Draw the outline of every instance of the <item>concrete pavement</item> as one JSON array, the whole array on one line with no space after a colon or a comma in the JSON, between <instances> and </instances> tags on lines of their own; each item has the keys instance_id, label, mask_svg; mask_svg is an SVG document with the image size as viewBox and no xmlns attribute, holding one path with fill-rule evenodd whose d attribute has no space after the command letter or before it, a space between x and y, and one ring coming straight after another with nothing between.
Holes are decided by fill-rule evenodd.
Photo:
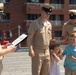
<instances>
[{"instance_id":1,"label":"concrete pavement","mask_svg":"<svg viewBox=\"0 0 76 75\"><path fill-rule=\"evenodd\" d=\"M2 74L3 75L31 75L31 59L28 55L28 54L27 50L26 52L21 52L17 51L17 52L10 53L4 56L3 62L4 68ZM60 61L60 69L61 75L65 75L64 74L63 61L64 60Z\"/></svg>"},{"instance_id":2,"label":"concrete pavement","mask_svg":"<svg viewBox=\"0 0 76 75\"><path fill-rule=\"evenodd\" d=\"M28 57L28 52L15 52L5 55L4 59L3 60L4 69L3 70L2 75L31 75L31 67L30 69L31 65L31 60L29 56Z\"/></svg>"}]
</instances>

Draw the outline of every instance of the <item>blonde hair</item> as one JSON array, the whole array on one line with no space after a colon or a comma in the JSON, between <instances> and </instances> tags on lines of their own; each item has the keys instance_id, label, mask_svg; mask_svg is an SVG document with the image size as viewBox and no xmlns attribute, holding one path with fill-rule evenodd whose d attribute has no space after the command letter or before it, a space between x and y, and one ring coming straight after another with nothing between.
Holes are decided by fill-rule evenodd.
<instances>
[{"instance_id":1,"label":"blonde hair","mask_svg":"<svg viewBox=\"0 0 76 75\"><path fill-rule=\"evenodd\" d=\"M72 37L76 37L76 34L72 34L67 38L70 39Z\"/></svg>"}]
</instances>

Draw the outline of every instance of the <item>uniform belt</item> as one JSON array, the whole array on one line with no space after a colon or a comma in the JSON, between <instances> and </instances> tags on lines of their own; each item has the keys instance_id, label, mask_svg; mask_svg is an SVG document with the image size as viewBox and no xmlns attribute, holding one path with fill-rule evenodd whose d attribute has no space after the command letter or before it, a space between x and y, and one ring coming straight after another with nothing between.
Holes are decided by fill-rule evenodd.
<instances>
[{"instance_id":1,"label":"uniform belt","mask_svg":"<svg viewBox=\"0 0 76 75\"><path fill-rule=\"evenodd\" d=\"M34 46L34 48L39 49L47 50L49 47L47 46L41 47L43 46Z\"/></svg>"}]
</instances>

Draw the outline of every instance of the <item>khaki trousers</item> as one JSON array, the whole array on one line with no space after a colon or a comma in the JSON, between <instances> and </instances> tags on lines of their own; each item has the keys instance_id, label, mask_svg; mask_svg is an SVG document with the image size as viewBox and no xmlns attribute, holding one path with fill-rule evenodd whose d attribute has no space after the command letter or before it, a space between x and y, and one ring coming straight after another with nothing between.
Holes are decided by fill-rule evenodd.
<instances>
[{"instance_id":1,"label":"khaki trousers","mask_svg":"<svg viewBox=\"0 0 76 75\"><path fill-rule=\"evenodd\" d=\"M35 57L32 58L32 75L49 75L50 65L50 56L49 49L45 50L36 50L38 49L34 50L35 52Z\"/></svg>"},{"instance_id":2,"label":"khaki trousers","mask_svg":"<svg viewBox=\"0 0 76 75\"><path fill-rule=\"evenodd\" d=\"M70 70L72 69L65 68L65 75L76 75L76 70Z\"/></svg>"},{"instance_id":3,"label":"khaki trousers","mask_svg":"<svg viewBox=\"0 0 76 75\"><path fill-rule=\"evenodd\" d=\"M3 65L1 60L0 62L0 75L1 75L3 69Z\"/></svg>"}]
</instances>

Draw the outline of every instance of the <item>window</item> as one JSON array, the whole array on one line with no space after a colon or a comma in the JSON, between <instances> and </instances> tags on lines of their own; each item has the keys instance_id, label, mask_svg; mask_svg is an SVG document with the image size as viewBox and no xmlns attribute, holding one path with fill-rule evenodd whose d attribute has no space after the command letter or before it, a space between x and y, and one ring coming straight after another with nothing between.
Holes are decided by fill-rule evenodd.
<instances>
[{"instance_id":1,"label":"window","mask_svg":"<svg viewBox=\"0 0 76 75\"><path fill-rule=\"evenodd\" d=\"M69 3L70 4L76 4L76 0L70 0Z\"/></svg>"},{"instance_id":2,"label":"window","mask_svg":"<svg viewBox=\"0 0 76 75\"><path fill-rule=\"evenodd\" d=\"M3 15L0 21L1 22L6 22L10 20L10 14L9 13L5 13L5 15Z\"/></svg>"},{"instance_id":3,"label":"window","mask_svg":"<svg viewBox=\"0 0 76 75\"><path fill-rule=\"evenodd\" d=\"M31 0L31 2L39 2L39 0Z\"/></svg>"},{"instance_id":4,"label":"window","mask_svg":"<svg viewBox=\"0 0 76 75\"><path fill-rule=\"evenodd\" d=\"M62 15L58 15L52 14L49 19L51 20L49 21L53 24L51 25L63 25L64 24L63 20L64 22L64 15L60 14Z\"/></svg>"},{"instance_id":5,"label":"window","mask_svg":"<svg viewBox=\"0 0 76 75\"><path fill-rule=\"evenodd\" d=\"M39 0L28 0L28 2L39 2Z\"/></svg>"},{"instance_id":6,"label":"window","mask_svg":"<svg viewBox=\"0 0 76 75\"><path fill-rule=\"evenodd\" d=\"M0 3L3 3L3 0L0 0Z\"/></svg>"},{"instance_id":7,"label":"window","mask_svg":"<svg viewBox=\"0 0 76 75\"><path fill-rule=\"evenodd\" d=\"M44 0L28 0L28 2L39 3L44 3Z\"/></svg>"},{"instance_id":8,"label":"window","mask_svg":"<svg viewBox=\"0 0 76 75\"><path fill-rule=\"evenodd\" d=\"M10 2L10 0L6 0L6 2Z\"/></svg>"},{"instance_id":9,"label":"window","mask_svg":"<svg viewBox=\"0 0 76 75\"><path fill-rule=\"evenodd\" d=\"M10 14L9 13L5 13L7 14L3 15L3 19L8 20L10 20Z\"/></svg>"},{"instance_id":10,"label":"window","mask_svg":"<svg viewBox=\"0 0 76 75\"><path fill-rule=\"evenodd\" d=\"M54 31L54 37L61 37L62 35L62 31Z\"/></svg>"},{"instance_id":11,"label":"window","mask_svg":"<svg viewBox=\"0 0 76 75\"><path fill-rule=\"evenodd\" d=\"M60 9L64 8L64 0L51 0L50 2L55 8L56 9Z\"/></svg>"},{"instance_id":12,"label":"window","mask_svg":"<svg viewBox=\"0 0 76 75\"><path fill-rule=\"evenodd\" d=\"M2 31L0 29L0 42L2 39Z\"/></svg>"},{"instance_id":13,"label":"window","mask_svg":"<svg viewBox=\"0 0 76 75\"><path fill-rule=\"evenodd\" d=\"M40 17L40 14L28 14L27 16L27 20L34 20Z\"/></svg>"},{"instance_id":14,"label":"window","mask_svg":"<svg viewBox=\"0 0 76 75\"><path fill-rule=\"evenodd\" d=\"M56 15L52 14L50 17L50 20L56 20L59 21L57 20L63 21L64 20L64 16L62 15Z\"/></svg>"},{"instance_id":15,"label":"window","mask_svg":"<svg viewBox=\"0 0 76 75\"><path fill-rule=\"evenodd\" d=\"M51 3L54 4L64 4L64 0L51 0Z\"/></svg>"},{"instance_id":16,"label":"window","mask_svg":"<svg viewBox=\"0 0 76 75\"><path fill-rule=\"evenodd\" d=\"M62 31L54 31L54 38L57 39L61 39L62 33Z\"/></svg>"},{"instance_id":17,"label":"window","mask_svg":"<svg viewBox=\"0 0 76 75\"><path fill-rule=\"evenodd\" d=\"M0 3L5 3L6 0L0 0Z\"/></svg>"},{"instance_id":18,"label":"window","mask_svg":"<svg viewBox=\"0 0 76 75\"><path fill-rule=\"evenodd\" d=\"M11 1L9 0L0 0L0 3L9 3Z\"/></svg>"}]
</instances>

